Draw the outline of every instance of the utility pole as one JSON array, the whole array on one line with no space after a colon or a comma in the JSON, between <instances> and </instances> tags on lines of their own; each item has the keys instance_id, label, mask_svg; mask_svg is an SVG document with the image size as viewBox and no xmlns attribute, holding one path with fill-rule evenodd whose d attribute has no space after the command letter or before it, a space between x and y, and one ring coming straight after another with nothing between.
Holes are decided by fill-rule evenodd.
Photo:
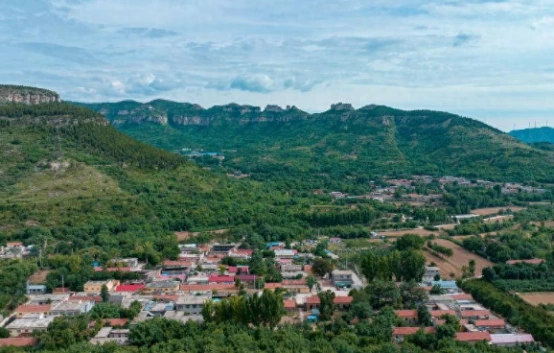
<instances>
[{"instance_id":1,"label":"utility pole","mask_svg":"<svg viewBox=\"0 0 554 353\"><path fill-rule=\"evenodd\" d=\"M62 289L62 293L65 293L64 282L64 275L62 275L61 278Z\"/></svg>"}]
</instances>

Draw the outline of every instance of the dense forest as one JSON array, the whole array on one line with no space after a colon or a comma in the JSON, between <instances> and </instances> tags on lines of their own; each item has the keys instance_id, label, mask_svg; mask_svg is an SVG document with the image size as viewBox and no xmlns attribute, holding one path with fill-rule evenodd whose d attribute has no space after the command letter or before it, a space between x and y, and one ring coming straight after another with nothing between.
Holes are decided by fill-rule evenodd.
<instances>
[{"instance_id":1,"label":"dense forest","mask_svg":"<svg viewBox=\"0 0 554 353\"><path fill-rule=\"evenodd\" d=\"M330 110L317 114L308 114L293 107L282 109L271 106L263 110L257 107L232 104L204 109L197 105L158 100L143 104L131 101L116 103L82 104L103 114L121 131L149 144L175 152L192 151L214 152L224 156L224 161L207 156L195 159L198 163L224 173L243 172L255 180L272 181L281 189L335 189L350 193L361 193L369 190L369 182L385 177L400 177L414 174L453 175L501 181L552 181L552 176L546 171L553 167L552 153L533 148L497 130L477 121L442 112L426 111L404 111L382 106L371 105L355 110L348 104L334 105Z\"/></svg>"}]
</instances>

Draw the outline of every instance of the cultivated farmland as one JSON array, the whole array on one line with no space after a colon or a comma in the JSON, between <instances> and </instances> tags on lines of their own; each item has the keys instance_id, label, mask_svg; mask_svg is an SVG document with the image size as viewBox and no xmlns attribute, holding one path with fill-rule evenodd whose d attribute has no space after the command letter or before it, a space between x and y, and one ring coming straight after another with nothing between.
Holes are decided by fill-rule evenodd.
<instances>
[{"instance_id":1,"label":"cultivated farmland","mask_svg":"<svg viewBox=\"0 0 554 353\"><path fill-rule=\"evenodd\" d=\"M449 257L442 255L439 257L432 254L426 249L425 254L428 263L433 262L439 267L442 277L447 279L450 278L450 273L454 273L456 277L460 277L462 273L462 266L468 266L469 260L474 260L476 264L476 269L475 273L476 277L480 277L482 274L482 270L486 267L492 266L493 263L475 254L468 251L454 243L444 239L435 239L433 242L441 246L449 248L453 250L453 256Z\"/></svg>"}]
</instances>

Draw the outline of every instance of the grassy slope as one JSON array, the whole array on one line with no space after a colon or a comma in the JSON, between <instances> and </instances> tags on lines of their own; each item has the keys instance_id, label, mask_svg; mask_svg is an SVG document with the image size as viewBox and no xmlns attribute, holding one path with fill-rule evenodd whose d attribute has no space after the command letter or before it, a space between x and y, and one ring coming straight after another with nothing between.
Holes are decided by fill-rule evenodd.
<instances>
[{"instance_id":1,"label":"grassy slope","mask_svg":"<svg viewBox=\"0 0 554 353\"><path fill-rule=\"evenodd\" d=\"M93 245L104 246L113 242L114 234L125 233L124 247L134 246L133 239L152 237L175 230L211 228L250 223L256 219L261 219L279 204L288 201L287 196L268 191L262 185L249 181L240 181L218 176L187 162L180 157L135 141L109 126L83 122L70 128L59 123L70 119L79 120L79 117L53 114L35 119L17 117L1 119L0 146L2 161L0 167L0 236L36 237L34 229L40 233L65 238L64 232L82 232L81 246ZM103 227L108 228L108 233L101 235Z\"/></svg>"}]
</instances>

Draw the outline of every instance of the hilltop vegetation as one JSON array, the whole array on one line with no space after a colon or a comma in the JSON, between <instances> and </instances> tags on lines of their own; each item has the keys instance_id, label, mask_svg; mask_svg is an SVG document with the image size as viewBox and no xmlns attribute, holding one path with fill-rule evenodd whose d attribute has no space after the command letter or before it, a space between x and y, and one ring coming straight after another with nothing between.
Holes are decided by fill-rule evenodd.
<instances>
[{"instance_id":1,"label":"hilltop vegetation","mask_svg":"<svg viewBox=\"0 0 554 353\"><path fill-rule=\"evenodd\" d=\"M538 128L533 128L517 130L514 130L509 133L512 136L524 142L529 143L537 143L546 142L550 144L554 144L554 128L548 127L542 127Z\"/></svg>"},{"instance_id":2,"label":"hilltop vegetation","mask_svg":"<svg viewBox=\"0 0 554 353\"><path fill-rule=\"evenodd\" d=\"M500 181L553 181L553 176L547 171L554 166L553 154L525 144L481 122L447 113L430 111L404 111L382 106L368 106L355 110L348 104L338 104L322 114L308 114L294 107L281 108L270 106L263 110L257 107L232 104L204 109L196 105L157 100L145 104L129 101L118 103L94 104L85 105L103 114L121 131L149 144L176 152L185 148L195 151L216 152L226 156L222 162L210 157L198 158L199 163L224 172L241 171L256 180L274 181L284 188L312 189L317 188L357 191L367 190L370 181L386 177L398 177L415 174L454 175Z\"/></svg>"}]
</instances>

